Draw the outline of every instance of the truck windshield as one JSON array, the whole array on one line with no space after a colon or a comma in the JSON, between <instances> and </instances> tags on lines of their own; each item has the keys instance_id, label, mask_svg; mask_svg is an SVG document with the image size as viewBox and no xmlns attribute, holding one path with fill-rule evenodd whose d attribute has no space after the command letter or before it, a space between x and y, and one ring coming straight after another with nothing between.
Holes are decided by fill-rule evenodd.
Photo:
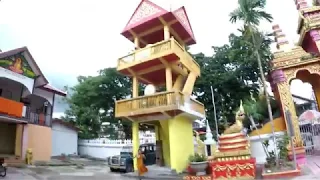
<instances>
[{"instance_id":1,"label":"truck windshield","mask_svg":"<svg viewBox=\"0 0 320 180\"><path fill-rule=\"evenodd\" d=\"M121 151L120 154L122 155L127 154L129 154L127 155L132 154L133 151L132 146L124 146Z\"/></svg>"}]
</instances>

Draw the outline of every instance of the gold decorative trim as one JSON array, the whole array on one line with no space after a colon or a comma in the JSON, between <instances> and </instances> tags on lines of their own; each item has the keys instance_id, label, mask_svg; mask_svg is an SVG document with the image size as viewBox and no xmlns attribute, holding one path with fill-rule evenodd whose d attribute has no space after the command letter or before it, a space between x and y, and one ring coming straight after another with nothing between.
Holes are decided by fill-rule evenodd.
<instances>
[{"instance_id":1,"label":"gold decorative trim","mask_svg":"<svg viewBox=\"0 0 320 180\"><path fill-rule=\"evenodd\" d=\"M229 134L223 135L220 137L218 138L221 140L223 140L229 138L233 138L239 136L244 136L244 134L242 133L232 133L234 134Z\"/></svg>"},{"instance_id":2,"label":"gold decorative trim","mask_svg":"<svg viewBox=\"0 0 320 180\"><path fill-rule=\"evenodd\" d=\"M241 148L247 148L248 144L247 142L243 142L242 144L232 145L227 145L221 146L217 149L221 150L219 151L224 150L234 149Z\"/></svg>"},{"instance_id":3,"label":"gold decorative trim","mask_svg":"<svg viewBox=\"0 0 320 180\"><path fill-rule=\"evenodd\" d=\"M239 138L239 139L230 140L224 139L226 140L221 140L219 144L222 145L220 144L225 144L229 143L230 144L235 143L233 144L240 143L245 143L246 142L247 144L248 140L243 138Z\"/></svg>"},{"instance_id":4,"label":"gold decorative trim","mask_svg":"<svg viewBox=\"0 0 320 180\"><path fill-rule=\"evenodd\" d=\"M236 157L246 155L250 155L251 153L250 149L245 149L247 150L240 150L236 151L224 152L216 151L214 154L214 156L215 158L220 157Z\"/></svg>"}]
</instances>

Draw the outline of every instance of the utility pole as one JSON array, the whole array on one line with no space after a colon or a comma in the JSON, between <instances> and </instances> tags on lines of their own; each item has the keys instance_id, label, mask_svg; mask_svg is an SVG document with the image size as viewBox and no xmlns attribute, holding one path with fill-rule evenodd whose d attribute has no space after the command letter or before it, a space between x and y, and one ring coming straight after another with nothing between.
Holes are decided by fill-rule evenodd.
<instances>
[{"instance_id":1,"label":"utility pole","mask_svg":"<svg viewBox=\"0 0 320 180\"><path fill-rule=\"evenodd\" d=\"M214 110L215 125L216 127L216 136L218 140L219 134L218 129L218 125L216 111L215 102L213 88L211 85L211 92L212 98L212 102Z\"/></svg>"}]
</instances>

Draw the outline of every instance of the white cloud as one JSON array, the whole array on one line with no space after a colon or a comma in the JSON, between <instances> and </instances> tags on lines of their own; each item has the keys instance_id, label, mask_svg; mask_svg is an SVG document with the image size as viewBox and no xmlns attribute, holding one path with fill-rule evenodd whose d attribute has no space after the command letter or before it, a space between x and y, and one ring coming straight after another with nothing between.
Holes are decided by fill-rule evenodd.
<instances>
[{"instance_id":1,"label":"white cloud","mask_svg":"<svg viewBox=\"0 0 320 180\"><path fill-rule=\"evenodd\" d=\"M118 0L114 1L102 0L45 0L2 0L0 3L0 33L6 33L8 44L12 48L25 45L29 48L32 54L43 71L52 74L64 74L68 76L86 75L95 74L99 69L116 65L118 58L124 55L132 48L132 44L120 35L121 30L123 29L140 0ZM152 0L166 8L176 8L181 5L185 5L198 43L191 48L192 52L205 52L207 55L212 53L211 46L223 45L228 42L228 35L232 32L236 32L239 24L230 24L228 14L237 7L237 0L225 0L221 1L205 0ZM294 1L290 0L267 0L267 11L272 14L276 23L278 23L286 34L289 41L296 41L297 37L296 30L297 26L298 16ZM263 22L260 27L266 31L271 32L271 24Z\"/></svg>"}]
</instances>

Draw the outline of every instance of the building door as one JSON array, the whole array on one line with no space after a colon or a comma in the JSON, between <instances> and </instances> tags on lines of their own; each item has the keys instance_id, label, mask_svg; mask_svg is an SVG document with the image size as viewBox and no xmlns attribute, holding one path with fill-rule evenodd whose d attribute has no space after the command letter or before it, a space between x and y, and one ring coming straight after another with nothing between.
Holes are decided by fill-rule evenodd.
<instances>
[{"instance_id":1,"label":"building door","mask_svg":"<svg viewBox=\"0 0 320 180\"><path fill-rule=\"evenodd\" d=\"M16 124L12 124L0 122L0 155L13 155L15 154L15 150L16 132Z\"/></svg>"}]
</instances>

